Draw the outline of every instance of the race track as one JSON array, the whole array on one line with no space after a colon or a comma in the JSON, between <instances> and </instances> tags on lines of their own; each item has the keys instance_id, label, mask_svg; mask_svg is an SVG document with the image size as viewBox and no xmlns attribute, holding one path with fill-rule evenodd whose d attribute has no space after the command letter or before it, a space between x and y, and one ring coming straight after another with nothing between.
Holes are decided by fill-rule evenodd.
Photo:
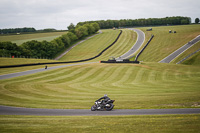
<instances>
[{"instance_id":1,"label":"race track","mask_svg":"<svg viewBox=\"0 0 200 133\"><path fill-rule=\"evenodd\" d=\"M184 45L183 46L172 53L171 54L160 61L158 62L161 63L169 63L182 53L191 47L199 41L200 41L200 35L198 35L198 36L186 44Z\"/></svg>"},{"instance_id":2,"label":"race track","mask_svg":"<svg viewBox=\"0 0 200 133\"><path fill-rule=\"evenodd\" d=\"M2 75L0 75L0 80L5 79L6 79L22 76L36 73L50 70L64 67L74 66L88 64L97 63L99 62L90 62L88 63L80 63L74 64L62 65L58 66L48 67L47 69L43 68L31 70L20 72L8 74Z\"/></svg>"},{"instance_id":3,"label":"race track","mask_svg":"<svg viewBox=\"0 0 200 133\"><path fill-rule=\"evenodd\" d=\"M132 30L136 32L137 34L137 41L136 42L130 50L124 54L117 58L116 59L116 60L127 59L131 58L131 55L132 57L134 53L137 52L144 42L145 38L145 36L144 32L138 29L131 29L133 28L129 29Z\"/></svg>"},{"instance_id":4,"label":"race track","mask_svg":"<svg viewBox=\"0 0 200 133\"><path fill-rule=\"evenodd\" d=\"M44 116L96 116L115 115L155 115L174 114L200 114L200 108L195 108L177 109L115 109L111 111L91 111L88 109L47 109L29 108L12 107L6 106L0 106L0 115L25 115Z\"/></svg>"}]
</instances>

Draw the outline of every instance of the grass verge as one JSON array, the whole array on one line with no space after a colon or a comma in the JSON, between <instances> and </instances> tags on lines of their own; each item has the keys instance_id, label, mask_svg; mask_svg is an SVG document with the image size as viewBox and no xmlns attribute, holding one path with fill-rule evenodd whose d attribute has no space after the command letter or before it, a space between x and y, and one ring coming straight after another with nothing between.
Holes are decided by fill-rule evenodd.
<instances>
[{"instance_id":1,"label":"grass verge","mask_svg":"<svg viewBox=\"0 0 200 133\"><path fill-rule=\"evenodd\" d=\"M200 128L199 123L200 125L200 117L199 113L194 115L163 115L131 116L64 116L60 117L46 116L0 116L0 132L3 133L7 132L11 133L13 132L17 133L21 133L30 132L28 133L37 132L74 132L89 133L93 132L98 133L104 132L105 133L123 133L127 132L128 133L132 132L137 133L141 133L145 132L152 133L172 133L177 132L186 133L190 132L191 133L195 133L199 132Z\"/></svg>"}]
</instances>

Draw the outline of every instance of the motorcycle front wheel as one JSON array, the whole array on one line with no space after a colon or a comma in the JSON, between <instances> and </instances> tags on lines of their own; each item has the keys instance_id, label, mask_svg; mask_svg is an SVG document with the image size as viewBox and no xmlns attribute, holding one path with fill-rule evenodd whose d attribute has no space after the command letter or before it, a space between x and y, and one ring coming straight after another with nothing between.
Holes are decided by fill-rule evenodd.
<instances>
[{"instance_id":1,"label":"motorcycle front wheel","mask_svg":"<svg viewBox=\"0 0 200 133\"><path fill-rule=\"evenodd\" d=\"M96 105L94 105L91 107L91 111L95 111L97 109Z\"/></svg>"}]
</instances>

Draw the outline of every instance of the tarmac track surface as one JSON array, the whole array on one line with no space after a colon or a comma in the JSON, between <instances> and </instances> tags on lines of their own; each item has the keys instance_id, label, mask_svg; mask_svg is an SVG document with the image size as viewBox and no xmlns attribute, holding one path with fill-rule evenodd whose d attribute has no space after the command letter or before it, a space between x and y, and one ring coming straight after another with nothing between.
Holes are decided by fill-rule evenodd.
<instances>
[{"instance_id":1,"label":"tarmac track surface","mask_svg":"<svg viewBox=\"0 0 200 133\"><path fill-rule=\"evenodd\" d=\"M144 32L138 29L134 29L130 28L130 30L132 30L136 32L137 34L137 41L136 42L130 50L124 54L117 58L117 60L124 59L128 59L132 57L135 52L137 52L144 42L145 38L145 36Z\"/></svg>"},{"instance_id":2,"label":"tarmac track surface","mask_svg":"<svg viewBox=\"0 0 200 133\"><path fill-rule=\"evenodd\" d=\"M24 115L43 116L97 116L116 115L155 115L174 114L200 114L200 108L195 108L177 109L115 109L111 111L91 111L88 109L47 109L29 108L14 107L6 106L1 106L0 104L0 115Z\"/></svg>"},{"instance_id":3,"label":"tarmac track surface","mask_svg":"<svg viewBox=\"0 0 200 133\"><path fill-rule=\"evenodd\" d=\"M64 67L74 66L88 64L97 63L99 62L90 62L88 63L78 63L74 64L62 65L50 67L46 68L48 69L43 68L31 70L20 72L8 74L2 75L0 75L0 80L5 79L6 79L22 76L36 73L50 70Z\"/></svg>"},{"instance_id":4,"label":"tarmac track surface","mask_svg":"<svg viewBox=\"0 0 200 133\"><path fill-rule=\"evenodd\" d=\"M198 35L198 36L186 44L184 45L183 46L172 53L171 54L160 61L158 62L161 63L169 63L182 53L191 47L199 41L200 41L200 35Z\"/></svg>"}]
</instances>

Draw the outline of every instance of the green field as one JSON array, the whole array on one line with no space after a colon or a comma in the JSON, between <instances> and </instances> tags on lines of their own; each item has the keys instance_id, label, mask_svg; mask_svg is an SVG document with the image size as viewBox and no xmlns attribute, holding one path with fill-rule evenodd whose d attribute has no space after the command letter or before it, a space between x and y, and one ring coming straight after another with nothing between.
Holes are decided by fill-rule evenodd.
<instances>
[{"instance_id":1,"label":"green field","mask_svg":"<svg viewBox=\"0 0 200 133\"><path fill-rule=\"evenodd\" d=\"M46 40L46 41L50 41L64 34L66 34L66 32L52 32L48 33L38 33L28 34L12 35L1 35L0 37L0 41L10 41L17 44L18 45L19 45L25 42L33 40L41 41Z\"/></svg>"},{"instance_id":2,"label":"green field","mask_svg":"<svg viewBox=\"0 0 200 133\"><path fill-rule=\"evenodd\" d=\"M4 105L21 107L61 109L90 109L96 99L106 94L112 99L116 100L115 105L115 109L149 109L172 108L200 108L200 81L199 52L187 60L190 61L185 63L190 65L178 65L174 64L192 52L199 48L199 43L195 44L192 48L182 54L170 64L162 63L156 63L176 49L194 38L200 33L199 25L187 25L183 26L153 27L153 31L147 32L145 28L139 28L145 31L147 41L152 33L156 36L155 37L144 52L139 59L145 61L140 64L102 64L98 63L67 67L56 69L34 74L4 80L0 80L0 105ZM91 132L151 132L149 133L162 132L171 133L178 132L199 132L200 114L194 115L174 115L118 116L55 116L0 116L0 132ZM84 59L96 55L102 50L113 42L119 34L119 30L101 30L104 32L96 36L75 47L65 56L60 60L63 61ZM92 61L106 60L112 56L117 57L129 50L136 40L137 34L131 30L123 29L123 33L117 42L100 57ZM0 69L0 73L3 74L44 67L45 66L35 66L33 67L12 68ZM25 60L10 59L6 60L1 64L11 64L8 62L26 63ZM169 34L168 29L176 30L177 34Z\"/></svg>"},{"instance_id":3,"label":"green field","mask_svg":"<svg viewBox=\"0 0 200 133\"><path fill-rule=\"evenodd\" d=\"M200 129L199 122L200 124L200 115L155 115L153 116L59 116L37 116L39 117L31 116L0 116L0 132L2 133L6 132L13 133L11 132L20 133L33 133L38 132L47 133L51 132L62 133L66 132L73 133L75 132L80 133L117 133L125 133L123 132L132 133L173 133L177 132L186 133L198 133Z\"/></svg>"},{"instance_id":4,"label":"green field","mask_svg":"<svg viewBox=\"0 0 200 133\"><path fill-rule=\"evenodd\" d=\"M151 62L158 62L176 50L193 39L200 34L200 25L184 25L180 26L167 26L155 27L151 28L154 30L150 31L146 31L147 28L138 28L144 31L147 39L149 39L151 34L155 35L154 37L148 46L140 56L138 60L142 61ZM176 33L169 33L169 30L172 30L178 32ZM183 56L187 56L187 54L183 53ZM199 48L200 48L199 44L198 47Z\"/></svg>"}]
</instances>

